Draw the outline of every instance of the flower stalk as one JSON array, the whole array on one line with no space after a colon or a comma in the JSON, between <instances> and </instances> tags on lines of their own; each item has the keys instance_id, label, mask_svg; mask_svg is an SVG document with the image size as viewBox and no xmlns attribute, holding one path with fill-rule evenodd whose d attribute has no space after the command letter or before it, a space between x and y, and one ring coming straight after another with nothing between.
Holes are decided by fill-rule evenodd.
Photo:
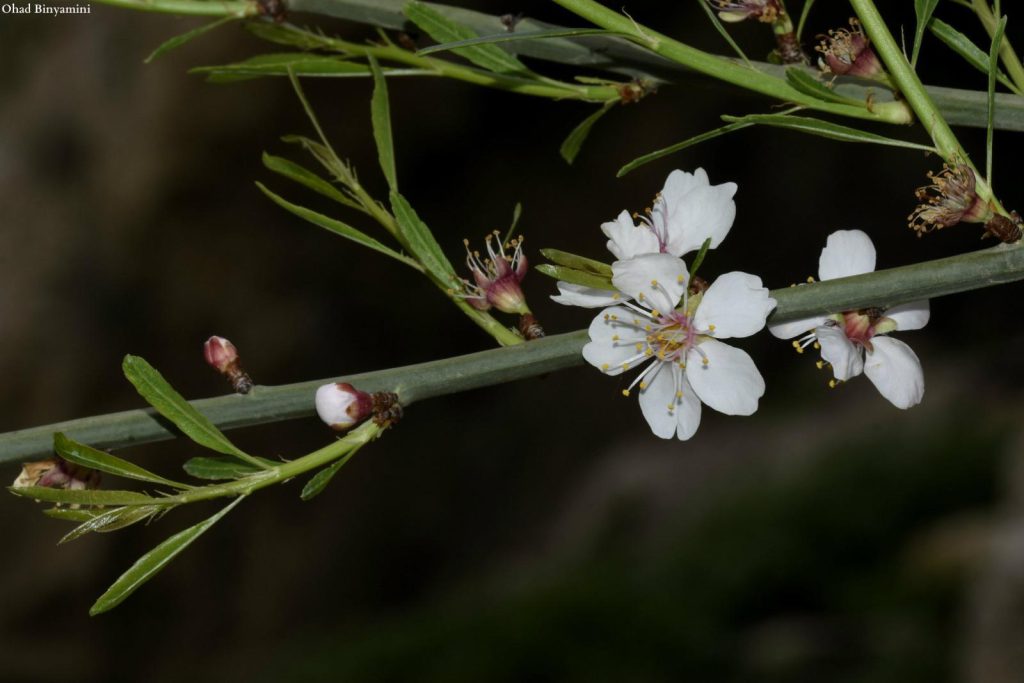
<instances>
[{"instance_id":1,"label":"flower stalk","mask_svg":"<svg viewBox=\"0 0 1024 683\"><path fill-rule=\"evenodd\" d=\"M585 330L550 336L525 344L408 366L344 377L324 379L279 386L257 386L248 396L230 395L193 401L193 405L222 430L312 416L315 412L313 397L317 388L328 382L349 382L367 391L395 391L403 406L426 399L523 379L582 365L581 351L588 338ZM779 304L768 322L775 323L818 315L877 306L888 307L909 302L1024 280L1024 247L1003 245L972 253L798 287L786 287L769 292ZM52 454L53 432L63 432L73 439L107 450L178 437L152 410L136 410L79 419L0 434L0 464L45 458Z\"/></svg>"}]
</instances>

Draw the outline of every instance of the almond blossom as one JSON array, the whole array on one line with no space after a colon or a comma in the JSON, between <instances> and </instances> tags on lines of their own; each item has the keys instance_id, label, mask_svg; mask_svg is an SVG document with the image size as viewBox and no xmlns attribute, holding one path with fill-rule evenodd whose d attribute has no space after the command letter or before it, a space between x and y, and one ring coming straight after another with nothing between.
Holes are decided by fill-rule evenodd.
<instances>
[{"instance_id":1,"label":"almond blossom","mask_svg":"<svg viewBox=\"0 0 1024 683\"><path fill-rule=\"evenodd\" d=\"M889 332L919 329L926 325L930 315L929 302L925 300L884 309L869 308L769 325L770 332L779 339L799 338L792 343L800 353L811 343L820 348L823 361L819 366L830 365L834 376L831 386L864 373L881 394L898 408L906 409L918 404L923 399L924 379L920 361L911 348L901 341L886 336ZM861 230L842 230L830 234L819 259L819 279L823 281L873 272L875 268L876 251L869 237Z\"/></svg>"},{"instance_id":2,"label":"almond blossom","mask_svg":"<svg viewBox=\"0 0 1024 683\"><path fill-rule=\"evenodd\" d=\"M643 254L613 263L613 283L621 292L635 300L605 309L594 320L589 329L590 341L583 349L583 356L590 364L612 376L646 365L623 393L627 396L638 385L640 409L655 435L664 438L690 439L699 427L702 403L728 415L749 415L755 412L766 385L749 354L719 340L753 335L764 327L766 318L776 303L757 276L733 271L718 278L705 292L690 293L686 263L669 253Z\"/></svg>"},{"instance_id":3,"label":"almond blossom","mask_svg":"<svg viewBox=\"0 0 1024 683\"><path fill-rule=\"evenodd\" d=\"M639 217L638 225L627 211L622 211L615 220L603 223L601 229L608 239L607 248L618 260L626 260L642 254L663 253L678 257L700 249L705 241L710 239L709 249L717 248L728 234L736 215L734 196L738 186L732 182L712 186L704 169L698 168L693 174L676 169L670 173L662 190L656 197L652 208ZM558 281L559 295L551 296L554 301L567 305L596 308L614 304L622 299L622 295L611 291Z\"/></svg>"}]
</instances>

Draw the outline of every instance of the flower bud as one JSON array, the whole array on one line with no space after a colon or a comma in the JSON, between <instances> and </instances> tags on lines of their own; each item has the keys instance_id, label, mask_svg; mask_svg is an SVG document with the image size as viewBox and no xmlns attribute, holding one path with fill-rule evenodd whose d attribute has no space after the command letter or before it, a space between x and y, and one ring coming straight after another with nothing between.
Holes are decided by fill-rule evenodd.
<instances>
[{"instance_id":1,"label":"flower bud","mask_svg":"<svg viewBox=\"0 0 1024 683\"><path fill-rule=\"evenodd\" d=\"M347 383L335 383L320 386L316 392L315 403L317 412L320 418L333 429L340 431L346 430L366 420L374 414L374 400L372 395L359 390Z\"/></svg>"},{"instance_id":2,"label":"flower bud","mask_svg":"<svg viewBox=\"0 0 1024 683\"><path fill-rule=\"evenodd\" d=\"M101 476L99 472L67 461L59 457L41 461L25 463L21 472L13 484L13 488L41 487L70 489L77 490L98 488Z\"/></svg>"},{"instance_id":3,"label":"flower bud","mask_svg":"<svg viewBox=\"0 0 1024 683\"><path fill-rule=\"evenodd\" d=\"M217 336L212 336L204 343L204 356L208 364L228 379L236 393L247 394L253 388L253 383L250 377L242 368L238 352L236 348L228 339Z\"/></svg>"},{"instance_id":4,"label":"flower bud","mask_svg":"<svg viewBox=\"0 0 1024 683\"><path fill-rule=\"evenodd\" d=\"M708 0L711 7L717 10L721 20L727 22L739 22L749 19L755 19L764 23L772 23L777 20L780 12L780 7L777 0Z\"/></svg>"}]
</instances>

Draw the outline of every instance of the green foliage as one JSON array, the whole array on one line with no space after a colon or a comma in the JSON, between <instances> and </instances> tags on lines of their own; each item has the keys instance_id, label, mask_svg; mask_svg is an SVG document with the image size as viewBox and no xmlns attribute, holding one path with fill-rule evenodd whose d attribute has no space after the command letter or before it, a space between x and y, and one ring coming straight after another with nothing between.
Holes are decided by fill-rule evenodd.
<instances>
[{"instance_id":1,"label":"green foliage","mask_svg":"<svg viewBox=\"0 0 1024 683\"><path fill-rule=\"evenodd\" d=\"M646 164L698 144L744 128L750 127L754 123L748 122L729 124L697 135L664 148L659 149L636 158L623 166L617 171L616 176L621 177Z\"/></svg>"},{"instance_id":2,"label":"green foliage","mask_svg":"<svg viewBox=\"0 0 1024 683\"><path fill-rule=\"evenodd\" d=\"M185 472L196 478L210 480L235 480L253 474L260 471L257 467L230 457L194 457L185 462L182 466ZM274 461L264 460L267 465L275 465Z\"/></svg>"},{"instance_id":3,"label":"green foliage","mask_svg":"<svg viewBox=\"0 0 1024 683\"><path fill-rule=\"evenodd\" d=\"M174 535L140 558L102 595L98 598L89 611L92 617L114 608L155 575L180 553L244 499L244 495L237 498L219 512L206 520Z\"/></svg>"},{"instance_id":4,"label":"green foliage","mask_svg":"<svg viewBox=\"0 0 1024 683\"><path fill-rule=\"evenodd\" d=\"M910 61L912 67L916 67L919 54L924 33L940 0L915 0L915 12L917 20L911 57Z\"/></svg>"},{"instance_id":5,"label":"green foliage","mask_svg":"<svg viewBox=\"0 0 1024 683\"><path fill-rule=\"evenodd\" d=\"M507 32L469 38L452 42L441 43L418 50L417 54L422 56L466 47L507 42L520 42L546 40L558 38L615 37L626 37L628 34L601 29L561 28L526 31Z\"/></svg>"},{"instance_id":6,"label":"green foliage","mask_svg":"<svg viewBox=\"0 0 1024 683\"><path fill-rule=\"evenodd\" d=\"M147 64L166 53L181 46L202 35L225 24L236 20L239 17L231 16L225 16L202 26L171 38L156 48L143 62Z\"/></svg>"},{"instance_id":7,"label":"green foliage","mask_svg":"<svg viewBox=\"0 0 1024 683\"><path fill-rule=\"evenodd\" d=\"M787 82L796 90L822 101L861 107L867 107L865 100L858 100L837 92L823 83L804 69L797 67L787 67L785 73Z\"/></svg>"},{"instance_id":8,"label":"green foliage","mask_svg":"<svg viewBox=\"0 0 1024 683\"><path fill-rule=\"evenodd\" d=\"M611 291L616 291L616 288L612 285L610 276L604 276L593 273L566 267L549 264L541 264L536 266L536 270L552 278L570 283L593 288Z\"/></svg>"},{"instance_id":9,"label":"green foliage","mask_svg":"<svg viewBox=\"0 0 1024 683\"><path fill-rule=\"evenodd\" d=\"M572 164L595 123L616 105L618 100L611 100L588 116L570 132L560 147L559 153L567 163Z\"/></svg>"},{"instance_id":10,"label":"green foliage","mask_svg":"<svg viewBox=\"0 0 1024 683\"><path fill-rule=\"evenodd\" d=\"M702 264L710 247L711 242L711 238L707 238L702 244L701 247L692 262L689 272L689 278L691 281Z\"/></svg>"},{"instance_id":11,"label":"green foliage","mask_svg":"<svg viewBox=\"0 0 1024 683\"><path fill-rule=\"evenodd\" d=\"M130 505L148 505L157 503L160 499L139 492L120 490L105 490L71 489L40 487L26 487L16 488L12 487L7 489L16 495L38 501L93 507Z\"/></svg>"},{"instance_id":12,"label":"green foliage","mask_svg":"<svg viewBox=\"0 0 1024 683\"><path fill-rule=\"evenodd\" d=\"M994 116L995 112L995 84L998 67L1000 51L1007 22L1007 17L1003 16L1000 20L993 35L988 61L987 106L986 149L986 181L991 185L992 181Z\"/></svg>"},{"instance_id":13,"label":"green foliage","mask_svg":"<svg viewBox=\"0 0 1024 683\"><path fill-rule=\"evenodd\" d=\"M439 43L443 44L474 39L479 37L475 31L453 21L427 4L413 1L405 5L403 12L409 19ZM519 59L494 44L487 43L455 48L452 51L468 60L477 66L496 73L508 75L530 75L529 71Z\"/></svg>"},{"instance_id":14,"label":"green foliage","mask_svg":"<svg viewBox=\"0 0 1024 683\"><path fill-rule=\"evenodd\" d=\"M398 224L400 233L407 247L425 268L439 286L448 286L456 276L454 270L430 229L421 219L406 199L396 191L392 190L390 194L391 207Z\"/></svg>"},{"instance_id":15,"label":"green foliage","mask_svg":"<svg viewBox=\"0 0 1024 683\"><path fill-rule=\"evenodd\" d=\"M931 152L935 151L933 147L887 137L818 119L788 115L748 115L743 117L723 116L723 120L733 123L746 123L781 128L844 142L867 143Z\"/></svg>"},{"instance_id":16,"label":"green foliage","mask_svg":"<svg viewBox=\"0 0 1024 683\"><path fill-rule=\"evenodd\" d=\"M262 159L265 167L272 171L343 205L359 210L363 210L362 206L329 182L302 166L285 158L274 156L264 152Z\"/></svg>"},{"instance_id":17,"label":"green foliage","mask_svg":"<svg viewBox=\"0 0 1024 683\"><path fill-rule=\"evenodd\" d=\"M109 532L124 528L141 521L149 519L167 508L161 505L155 504L153 505L145 505L121 507L101 512L92 516L62 538L59 543L72 541L88 533L95 532L100 533Z\"/></svg>"},{"instance_id":18,"label":"green foliage","mask_svg":"<svg viewBox=\"0 0 1024 683\"><path fill-rule=\"evenodd\" d=\"M61 433L55 433L54 438L54 448L58 455L70 462L106 473L131 479L170 486L176 488L189 488L189 486L156 475L135 464L110 454L76 442L70 439Z\"/></svg>"},{"instance_id":19,"label":"green foliage","mask_svg":"<svg viewBox=\"0 0 1024 683\"><path fill-rule=\"evenodd\" d=\"M945 22L935 17L929 25L931 32L945 44L964 59L969 64L987 76L991 73L989 56L972 42L969 38ZM1020 95L1017 88L1001 70L996 70L996 77L1002 84Z\"/></svg>"},{"instance_id":20,"label":"green foliage","mask_svg":"<svg viewBox=\"0 0 1024 683\"><path fill-rule=\"evenodd\" d=\"M392 191L398 192L398 186L391 125L390 108L387 86L382 72L376 60L370 55L369 60L374 82L374 88L371 103L371 120L381 169Z\"/></svg>"},{"instance_id":21,"label":"green foliage","mask_svg":"<svg viewBox=\"0 0 1024 683\"><path fill-rule=\"evenodd\" d=\"M236 63L191 68L190 73L205 74L210 83L230 83L264 77L281 77L293 72L296 76L315 77L370 77L370 68L366 65L349 61L343 57L322 55L305 52L273 53L258 55Z\"/></svg>"},{"instance_id":22,"label":"green foliage","mask_svg":"<svg viewBox=\"0 0 1024 683\"><path fill-rule=\"evenodd\" d=\"M599 261L556 249L547 248L540 250L540 253L553 264L610 278L612 274L611 266Z\"/></svg>"}]
</instances>

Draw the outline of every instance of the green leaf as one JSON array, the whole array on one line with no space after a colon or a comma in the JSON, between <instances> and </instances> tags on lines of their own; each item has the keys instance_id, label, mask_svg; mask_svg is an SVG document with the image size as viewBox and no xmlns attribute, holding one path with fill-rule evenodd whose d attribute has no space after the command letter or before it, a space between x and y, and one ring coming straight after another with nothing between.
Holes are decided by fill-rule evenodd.
<instances>
[{"instance_id":1,"label":"green leaf","mask_svg":"<svg viewBox=\"0 0 1024 683\"><path fill-rule=\"evenodd\" d=\"M392 191L397 191L398 187L392 135L389 100L386 82L379 66L371 54L368 58L374 81L374 88L371 101L371 115L374 138L376 143L380 166Z\"/></svg>"},{"instance_id":2,"label":"green leaf","mask_svg":"<svg viewBox=\"0 0 1024 683\"><path fill-rule=\"evenodd\" d=\"M414 1L404 5L403 14L440 44L474 39L479 37L475 31L453 21L424 3ZM481 68L501 74L531 75L529 71L521 61L495 44L482 44L458 48L453 51Z\"/></svg>"},{"instance_id":3,"label":"green leaf","mask_svg":"<svg viewBox=\"0 0 1024 683\"><path fill-rule=\"evenodd\" d=\"M17 488L11 487L7 490L19 496L40 501L92 507L102 506L141 505L157 504L160 500L145 494L133 491L112 490L67 489L43 487L25 487Z\"/></svg>"},{"instance_id":4,"label":"green leaf","mask_svg":"<svg viewBox=\"0 0 1024 683\"><path fill-rule=\"evenodd\" d=\"M191 487L159 476L131 462L83 444L73 441L61 433L55 433L54 438L54 448L57 453L66 460L91 469L131 479L169 486L182 489Z\"/></svg>"},{"instance_id":5,"label":"green leaf","mask_svg":"<svg viewBox=\"0 0 1024 683\"><path fill-rule=\"evenodd\" d=\"M628 37L632 34L595 28L590 29L570 28L562 29L507 32L469 38L452 42L442 43L418 50L416 54L422 56L440 52L479 45L507 42L532 41L556 38L617 37Z\"/></svg>"},{"instance_id":6,"label":"green leaf","mask_svg":"<svg viewBox=\"0 0 1024 683\"><path fill-rule=\"evenodd\" d=\"M616 177L621 177L641 166L687 148L740 129L750 127L753 123L733 123L705 132L669 146L640 156L621 167L616 173Z\"/></svg>"},{"instance_id":7,"label":"green leaf","mask_svg":"<svg viewBox=\"0 0 1024 683\"><path fill-rule=\"evenodd\" d=\"M934 18L929 26L932 33L967 62L981 72L987 75L990 73L988 55L978 47L966 36L958 31L950 25L938 18ZM1017 88L1001 70L996 73L996 78L1005 86L1016 92Z\"/></svg>"},{"instance_id":8,"label":"green leaf","mask_svg":"<svg viewBox=\"0 0 1024 683\"><path fill-rule=\"evenodd\" d=\"M707 238L703 243L697 255L693 261L689 273L689 281L693 279L702 263L705 258L706 254L710 247L711 242L711 238Z\"/></svg>"},{"instance_id":9,"label":"green leaf","mask_svg":"<svg viewBox=\"0 0 1024 683\"><path fill-rule=\"evenodd\" d=\"M257 187L268 197L279 206L293 214L313 224L328 230L368 248L391 257L409 266L422 271L422 267L417 263L373 238L341 221L329 217L304 207L291 203L268 189L262 183L256 182Z\"/></svg>"},{"instance_id":10,"label":"green leaf","mask_svg":"<svg viewBox=\"0 0 1024 683\"><path fill-rule=\"evenodd\" d=\"M183 469L190 475L199 479L216 480L237 479L261 471L256 467L229 457L194 457L183 463ZM272 461L266 460L265 463L270 466L277 465Z\"/></svg>"},{"instance_id":11,"label":"green leaf","mask_svg":"<svg viewBox=\"0 0 1024 683\"><path fill-rule=\"evenodd\" d=\"M599 261L556 249L547 248L539 250L541 254L555 265L566 267L602 276L610 279L612 275L612 270L611 266Z\"/></svg>"},{"instance_id":12,"label":"green leaf","mask_svg":"<svg viewBox=\"0 0 1024 683\"><path fill-rule=\"evenodd\" d=\"M115 508L93 516L65 535L58 543L62 544L71 541L91 532L104 533L118 530L147 519L155 515L165 508L157 505L147 506L136 506Z\"/></svg>"},{"instance_id":13,"label":"green leaf","mask_svg":"<svg viewBox=\"0 0 1024 683\"><path fill-rule=\"evenodd\" d=\"M787 115L749 115L744 117L722 116L723 120L736 123L747 123L788 129L839 141L861 143L869 143L932 152L936 152L933 147L912 142L894 139L817 119Z\"/></svg>"},{"instance_id":14,"label":"green leaf","mask_svg":"<svg viewBox=\"0 0 1024 683\"><path fill-rule=\"evenodd\" d=\"M550 264L542 264L536 266L536 270L552 278L574 284L610 291L618 291L611 283L611 279L593 273Z\"/></svg>"},{"instance_id":15,"label":"green leaf","mask_svg":"<svg viewBox=\"0 0 1024 683\"><path fill-rule=\"evenodd\" d=\"M915 0L915 12L917 20L912 51L911 61L911 66L916 68L917 61L925 29L929 23L939 0Z\"/></svg>"},{"instance_id":16,"label":"green leaf","mask_svg":"<svg viewBox=\"0 0 1024 683\"><path fill-rule=\"evenodd\" d=\"M748 67L755 68L749 59L740 47L734 40L725 28L717 15L708 3L702 1L698 3L704 11L709 20L717 31Z\"/></svg>"},{"instance_id":17,"label":"green leaf","mask_svg":"<svg viewBox=\"0 0 1024 683\"><path fill-rule=\"evenodd\" d=\"M456 276L453 268L429 228L418 216L413 208L403 196L393 189L390 194L391 207L397 222L399 230L409 250L440 285L448 287Z\"/></svg>"},{"instance_id":18,"label":"green leaf","mask_svg":"<svg viewBox=\"0 0 1024 683\"><path fill-rule=\"evenodd\" d=\"M47 516L56 519L75 522L84 522L92 519L98 515L103 514L103 510L79 509L75 509L63 507L44 508L43 513Z\"/></svg>"},{"instance_id":19,"label":"green leaf","mask_svg":"<svg viewBox=\"0 0 1024 683\"><path fill-rule=\"evenodd\" d=\"M1008 17L1004 16L1000 20L993 35L989 56L987 92L987 118L986 141L986 180L991 187L992 181L995 98L995 78L998 68L999 54Z\"/></svg>"},{"instance_id":20,"label":"green leaf","mask_svg":"<svg viewBox=\"0 0 1024 683\"><path fill-rule=\"evenodd\" d=\"M287 76L290 71L297 76L310 77L369 77L372 73L367 65L348 61L342 57L323 55L305 52L271 53L255 56L236 63L196 67L190 69L189 73L205 74L210 83L229 83L265 77L276 77ZM403 75L409 72L430 73L424 70L395 70L389 69L385 71L391 76L393 71L400 71Z\"/></svg>"},{"instance_id":21,"label":"green leaf","mask_svg":"<svg viewBox=\"0 0 1024 683\"><path fill-rule=\"evenodd\" d=\"M320 470L305 484L300 495L301 500L308 501L321 493L340 468L346 463L342 460L339 460Z\"/></svg>"},{"instance_id":22,"label":"green leaf","mask_svg":"<svg viewBox=\"0 0 1024 683\"><path fill-rule=\"evenodd\" d=\"M127 355L123 362L123 371L126 377L135 387L141 396L156 409L159 413L172 422L185 434L195 442L212 450L252 462L253 458L233 445L221 431L201 413L181 396L163 377L160 373L141 357L131 355Z\"/></svg>"},{"instance_id":23,"label":"green leaf","mask_svg":"<svg viewBox=\"0 0 1024 683\"><path fill-rule=\"evenodd\" d=\"M801 12L797 26L796 33L798 40L802 35L805 24L811 10L814 4L814 0L805 0Z\"/></svg>"},{"instance_id":24,"label":"green leaf","mask_svg":"<svg viewBox=\"0 0 1024 683\"><path fill-rule=\"evenodd\" d=\"M795 89L805 94L823 101L861 107L866 107L866 102L839 94L803 69L798 67L790 67L785 70L787 82Z\"/></svg>"},{"instance_id":25,"label":"green leaf","mask_svg":"<svg viewBox=\"0 0 1024 683\"><path fill-rule=\"evenodd\" d=\"M235 16L226 16L187 32L174 37L166 41L154 50L144 61L147 65L160 56L187 43L195 38L216 28L239 18Z\"/></svg>"},{"instance_id":26,"label":"green leaf","mask_svg":"<svg viewBox=\"0 0 1024 683\"><path fill-rule=\"evenodd\" d=\"M350 198L330 183L304 167L283 157L274 156L264 152L262 160L266 168L320 194L348 207L363 210L362 206Z\"/></svg>"},{"instance_id":27,"label":"green leaf","mask_svg":"<svg viewBox=\"0 0 1024 683\"><path fill-rule=\"evenodd\" d=\"M94 616L114 608L155 575L195 540L243 500L245 496L239 496L236 500L208 519L169 538L134 563L104 594L100 596L90 609L90 615Z\"/></svg>"},{"instance_id":28,"label":"green leaf","mask_svg":"<svg viewBox=\"0 0 1024 683\"><path fill-rule=\"evenodd\" d=\"M508 230L502 242L507 243L510 241L517 226L520 220L522 212L522 206L521 202L517 202L514 207L512 221Z\"/></svg>"},{"instance_id":29,"label":"green leaf","mask_svg":"<svg viewBox=\"0 0 1024 683\"><path fill-rule=\"evenodd\" d=\"M589 134L594 124L618 102L617 100L609 100L599 109L588 116L570 132L560 147L560 154L567 163L572 164Z\"/></svg>"}]
</instances>

